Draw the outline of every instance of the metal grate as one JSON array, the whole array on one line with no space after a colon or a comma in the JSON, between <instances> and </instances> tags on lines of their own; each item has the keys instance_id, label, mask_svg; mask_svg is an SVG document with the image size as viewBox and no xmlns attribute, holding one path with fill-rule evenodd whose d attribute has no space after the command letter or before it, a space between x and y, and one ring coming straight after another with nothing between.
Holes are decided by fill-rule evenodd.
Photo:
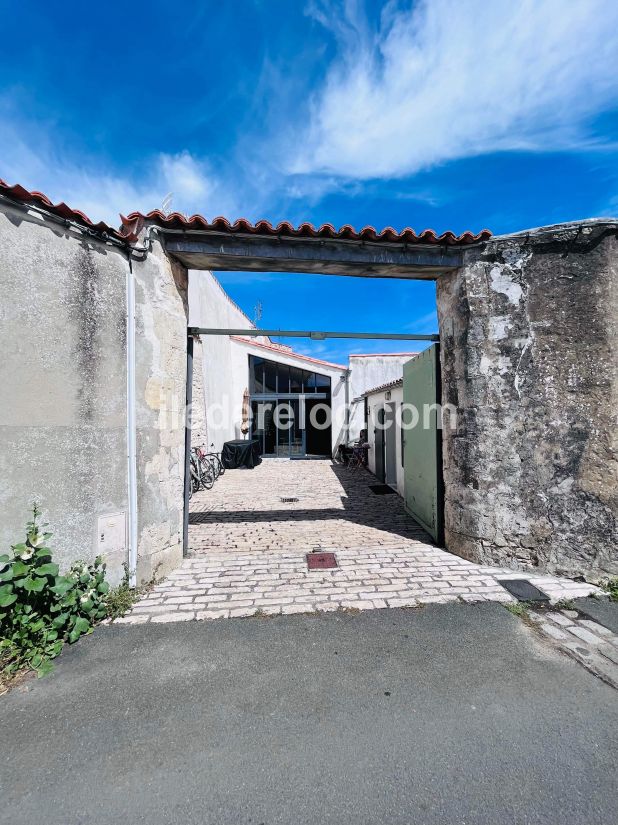
<instances>
[{"instance_id":1,"label":"metal grate","mask_svg":"<svg viewBox=\"0 0 618 825\"><path fill-rule=\"evenodd\" d=\"M280 497L280 501L284 503L288 503L297 502L300 500L296 497Z\"/></svg>"},{"instance_id":2,"label":"metal grate","mask_svg":"<svg viewBox=\"0 0 618 825\"><path fill-rule=\"evenodd\" d=\"M307 565L309 570L327 569L336 568L339 566L338 565L335 554L331 552L314 552L306 554Z\"/></svg>"},{"instance_id":3,"label":"metal grate","mask_svg":"<svg viewBox=\"0 0 618 825\"><path fill-rule=\"evenodd\" d=\"M511 580L498 580L498 583L512 595L520 601L524 601L542 603L549 601L549 596L530 583L527 579L513 579Z\"/></svg>"}]
</instances>

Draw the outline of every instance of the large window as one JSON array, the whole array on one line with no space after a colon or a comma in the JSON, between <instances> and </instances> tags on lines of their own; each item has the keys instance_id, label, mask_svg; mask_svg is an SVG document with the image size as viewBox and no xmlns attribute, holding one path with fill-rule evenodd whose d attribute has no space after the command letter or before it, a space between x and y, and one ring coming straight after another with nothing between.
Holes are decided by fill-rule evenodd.
<instances>
[{"instance_id":1,"label":"large window","mask_svg":"<svg viewBox=\"0 0 618 825\"><path fill-rule=\"evenodd\" d=\"M311 413L315 405L331 404L331 380L329 376L249 355L249 387L252 411L252 436L259 440L263 455L286 457L299 457L307 455L331 455L331 426L317 429L311 422ZM317 409L315 418L326 418L325 410Z\"/></svg>"},{"instance_id":2,"label":"large window","mask_svg":"<svg viewBox=\"0 0 618 825\"><path fill-rule=\"evenodd\" d=\"M306 371L297 367L266 360L260 357L249 355L249 374L250 378L249 389L251 397L264 394L291 395L318 393L324 394L330 397L331 389L331 380L329 376L323 374Z\"/></svg>"}]
</instances>

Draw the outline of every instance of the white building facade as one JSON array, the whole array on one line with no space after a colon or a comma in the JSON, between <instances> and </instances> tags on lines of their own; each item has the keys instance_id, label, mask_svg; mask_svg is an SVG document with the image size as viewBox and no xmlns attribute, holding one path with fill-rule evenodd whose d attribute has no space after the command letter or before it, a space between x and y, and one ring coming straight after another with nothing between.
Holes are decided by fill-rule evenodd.
<instances>
[{"instance_id":1,"label":"white building facade","mask_svg":"<svg viewBox=\"0 0 618 825\"><path fill-rule=\"evenodd\" d=\"M365 407L362 395L370 388L401 378L404 363L417 353L350 355L348 367L295 352L291 347L275 343L266 336L247 337L224 335L202 335L194 344L193 414L192 419L193 443L207 445L220 452L223 442L243 438L243 395L248 391L251 411L250 435L260 440L262 455L283 458L323 457L336 455L339 446L357 440L365 423ZM228 329L256 329L255 325L228 295L211 272L189 270L189 326ZM331 425L325 426L325 415L328 408Z\"/></svg>"},{"instance_id":2,"label":"white building facade","mask_svg":"<svg viewBox=\"0 0 618 825\"><path fill-rule=\"evenodd\" d=\"M403 402L403 378L397 380L368 391L363 396L366 412L369 449L368 454L368 467L378 480L390 486L404 498L404 444L405 432L401 425L401 406Z\"/></svg>"}]
</instances>

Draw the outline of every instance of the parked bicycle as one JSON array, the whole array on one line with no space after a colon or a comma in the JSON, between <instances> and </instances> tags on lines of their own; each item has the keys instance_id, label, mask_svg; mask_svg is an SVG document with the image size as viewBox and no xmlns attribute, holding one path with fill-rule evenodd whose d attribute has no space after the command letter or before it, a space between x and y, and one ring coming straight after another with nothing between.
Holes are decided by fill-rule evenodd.
<instances>
[{"instance_id":1,"label":"parked bicycle","mask_svg":"<svg viewBox=\"0 0 618 825\"><path fill-rule=\"evenodd\" d=\"M198 447L197 449L201 459L204 462L209 462L213 471L215 480L225 472L221 459L221 454L213 451L214 444L210 444L211 451L207 452L205 447Z\"/></svg>"},{"instance_id":2,"label":"parked bicycle","mask_svg":"<svg viewBox=\"0 0 618 825\"><path fill-rule=\"evenodd\" d=\"M221 460L221 454L213 451L207 452L206 447L201 446L191 448L190 459L190 470L191 482L189 492L189 498L200 489L211 489L219 476L224 474L225 470ZM209 445L213 448L214 444Z\"/></svg>"}]
</instances>

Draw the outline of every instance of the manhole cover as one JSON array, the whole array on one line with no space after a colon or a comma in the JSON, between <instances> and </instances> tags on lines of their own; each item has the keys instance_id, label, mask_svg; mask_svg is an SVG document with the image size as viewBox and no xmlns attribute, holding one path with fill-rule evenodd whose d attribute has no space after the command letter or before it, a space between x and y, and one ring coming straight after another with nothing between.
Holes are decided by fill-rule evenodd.
<instances>
[{"instance_id":1,"label":"manhole cover","mask_svg":"<svg viewBox=\"0 0 618 825\"><path fill-rule=\"evenodd\" d=\"M529 581L521 579L513 580L498 580L499 584L505 588L508 592L520 601L537 602L549 602L549 596L530 583Z\"/></svg>"},{"instance_id":2,"label":"manhole cover","mask_svg":"<svg viewBox=\"0 0 618 825\"><path fill-rule=\"evenodd\" d=\"M307 564L309 570L324 569L337 568L338 565L335 554L331 552L315 552L306 554Z\"/></svg>"},{"instance_id":3,"label":"manhole cover","mask_svg":"<svg viewBox=\"0 0 618 825\"><path fill-rule=\"evenodd\" d=\"M280 497L280 501L284 503L288 503L297 502L300 500L296 497Z\"/></svg>"},{"instance_id":4,"label":"manhole cover","mask_svg":"<svg viewBox=\"0 0 618 825\"><path fill-rule=\"evenodd\" d=\"M388 485L384 484L378 485L370 485L369 488L374 494L379 495L393 494L397 492L393 488Z\"/></svg>"}]
</instances>

